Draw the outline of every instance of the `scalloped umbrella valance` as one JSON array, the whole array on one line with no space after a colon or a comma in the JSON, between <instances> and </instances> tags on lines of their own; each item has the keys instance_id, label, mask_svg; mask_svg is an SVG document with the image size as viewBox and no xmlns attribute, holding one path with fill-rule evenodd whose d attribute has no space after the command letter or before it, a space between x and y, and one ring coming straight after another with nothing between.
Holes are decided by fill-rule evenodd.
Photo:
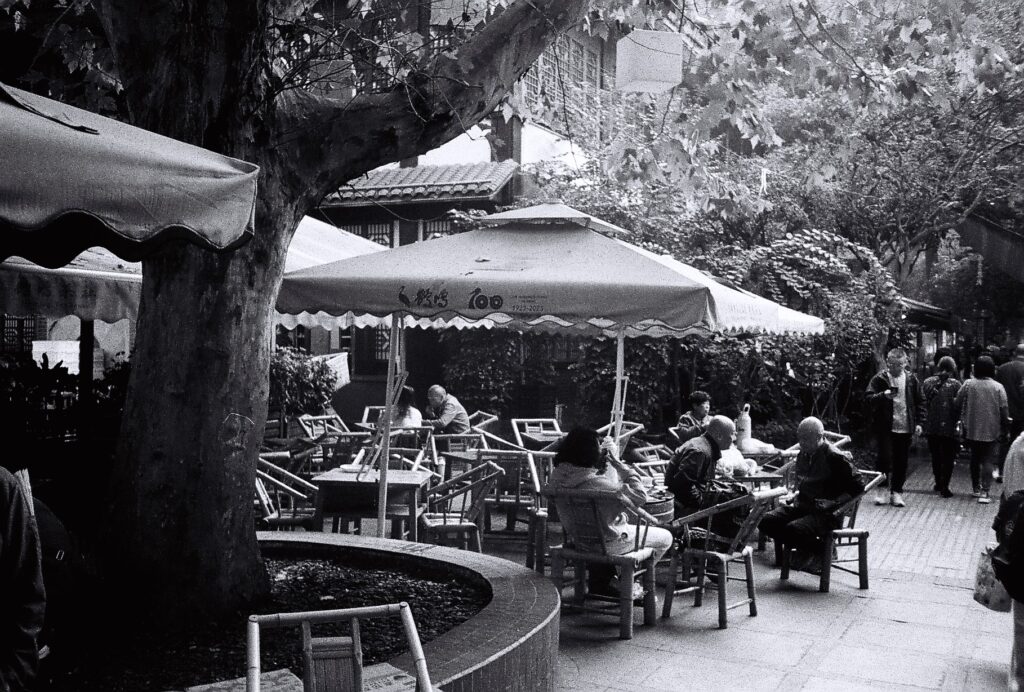
<instances>
[{"instance_id":1,"label":"scalloped umbrella valance","mask_svg":"<svg viewBox=\"0 0 1024 692\"><path fill-rule=\"evenodd\" d=\"M602 234L564 215L554 220L524 220L531 207L508 219L506 225L458 234L285 274L277 305L286 326L367 326L387 324L392 314L399 313L405 325L444 327L496 327L606 336L684 336L691 333L732 332L813 334L823 332L823 320L789 309L754 294L725 286L693 267Z\"/></svg>"},{"instance_id":2,"label":"scalloped umbrella valance","mask_svg":"<svg viewBox=\"0 0 1024 692\"><path fill-rule=\"evenodd\" d=\"M0 260L16 255L48 267L62 266L88 247L103 246L129 262L139 260L169 239L182 238L212 250L232 250L252 236L258 166L225 156L8 86L0 83Z\"/></svg>"}]
</instances>

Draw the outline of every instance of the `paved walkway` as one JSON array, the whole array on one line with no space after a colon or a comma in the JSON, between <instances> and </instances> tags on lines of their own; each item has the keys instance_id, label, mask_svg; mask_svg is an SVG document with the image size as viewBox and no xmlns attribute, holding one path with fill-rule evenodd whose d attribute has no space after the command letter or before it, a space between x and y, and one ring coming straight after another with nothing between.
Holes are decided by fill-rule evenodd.
<instances>
[{"instance_id":1,"label":"paved walkway","mask_svg":"<svg viewBox=\"0 0 1024 692\"><path fill-rule=\"evenodd\" d=\"M864 592L856 588L856 577L834 571L830 594L818 593L816 576L794 572L789 583L781 582L771 565L771 548L756 557L759 615L751 619L741 607L730 612L730 628L718 631L715 598L706 599L704 608L694 609L687 598L677 599L672 617L653 627L638 626L633 640L620 641L615 619L575 614L562 615L559 688L563 690L842 690L1005 690L1012 624L1009 614L993 613L972 601L973 575L979 550L993 535L990 527L997 505L978 505L971 496L966 463L958 464L954 479L955 498L943 499L932 492L931 467L924 458L914 458L903 509L864 503L857 525L871 530L869 558L872 588ZM488 542L488 552L507 552L510 547Z\"/></svg>"}]
</instances>

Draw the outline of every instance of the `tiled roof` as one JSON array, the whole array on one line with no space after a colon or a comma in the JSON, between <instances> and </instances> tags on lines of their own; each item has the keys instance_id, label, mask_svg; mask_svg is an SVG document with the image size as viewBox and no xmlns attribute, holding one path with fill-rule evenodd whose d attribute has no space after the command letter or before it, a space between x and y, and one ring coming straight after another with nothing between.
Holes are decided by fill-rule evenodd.
<instances>
[{"instance_id":1,"label":"tiled roof","mask_svg":"<svg viewBox=\"0 0 1024 692\"><path fill-rule=\"evenodd\" d=\"M361 205L371 203L405 203L438 200L461 199L487 199L497 194L512 177L519 166L514 160L500 162L423 166L404 168L379 169L347 183L325 200L325 205L332 206Z\"/></svg>"}]
</instances>

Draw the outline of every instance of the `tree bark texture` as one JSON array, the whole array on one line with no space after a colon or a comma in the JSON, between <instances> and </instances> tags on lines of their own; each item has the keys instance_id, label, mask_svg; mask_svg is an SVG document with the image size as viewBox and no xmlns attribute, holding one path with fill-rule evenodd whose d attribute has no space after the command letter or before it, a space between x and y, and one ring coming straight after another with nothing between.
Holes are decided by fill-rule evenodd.
<instances>
[{"instance_id":1,"label":"tree bark texture","mask_svg":"<svg viewBox=\"0 0 1024 692\"><path fill-rule=\"evenodd\" d=\"M147 602L134 606L172 621L197 613L235 612L257 600L268 589L255 538L252 500L256 458L266 416L272 315L288 245L300 218L343 183L383 163L422 153L452 138L487 115L550 41L582 18L586 0L520 0L471 37L454 58L442 56L409 78L414 83L387 93L361 96L343 104L296 90L272 92L270 16L298 15L309 2L220 0L99 0L98 8L118 66L133 119L140 126L261 165L255 239L232 254L215 254L185 245L172 245L144 263L143 287L129 388L110 497L108 568Z\"/></svg>"}]
</instances>

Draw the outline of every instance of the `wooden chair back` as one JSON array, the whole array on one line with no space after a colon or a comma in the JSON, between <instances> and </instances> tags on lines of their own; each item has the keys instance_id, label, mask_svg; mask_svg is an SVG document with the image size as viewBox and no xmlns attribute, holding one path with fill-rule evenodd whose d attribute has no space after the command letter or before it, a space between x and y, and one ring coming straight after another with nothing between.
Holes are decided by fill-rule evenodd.
<instances>
[{"instance_id":1,"label":"wooden chair back","mask_svg":"<svg viewBox=\"0 0 1024 692\"><path fill-rule=\"evenodd\" d=\"M523 434L534 434L561 438L563 434L559 424L557 420L552 418L534 418L532 419L512 419L511 421L516 442L521 447L525 448Z\"/></svg>"},{"instance_id":2,"label":"wooden chair back","mask_svg":"<svg viewBox=\"0 0 1024 692\"><path fill-rule=\"evenodd\" d=\"M498 416L490 413L478 410L468 416L469 423L472 429L479 429L484 430L498 421Z\"/></svg>"},{"instance_id":3,"label":"wooden chair back","mask_svg":"<svg viewBox=\"0 0 1024 692\"><path fill-rule=\"evenodd\" d=\"M373 438L373 433L363 431L331 433L321 441L326 466L334 467L352 462L361 448L369 444Z\"/></svg>"},{"instance_id":4,"label":"wooden chair back","mask_svg":"<svg viewBox=\"0 0 1024 692\"><path fill-rule=\"evenodd\" d=\"M882 482L884 477L882 473L871 471L860 471L861 478L866 480L864 490L859 494L833 511L833 515L842 521L839 528L855 528L855 523L861 500L877 486Z\"/></svg>"},{"instance_id":5,"label":"wooden chair back","mask_svg":"<svg viewBox=\"0 0 1024 692\"><path fill-rule=\"evenodd\" d=\"M386 408L385 406L375 405L373 406L365 406L363 412L360 424L365 428L375 429L380 418Z\"/></svg>"},{"instance_id":6,"label":"wooden chair back","mask_svg":"<svg viewBox=\"0 0 1024 692\"><path fill-rule=\"evenodd\" d=\"M486 499L504 472L502 468L492 462L484 462L428 490L426 497L429 513L437 515L442 515L446 523L475 523L482 513Z\"/></svg>"},{"instance_id":7,"label":"wooden chair back","mask_svg":"<svg viewBox=\"0 0 1024 692\"><path fill-rule=\"evenodd\" d=\"M635 535L634 550L638 550L645 545L648 525L657 525L658 521L641 507L637 506L622 493L605 490L556 489L546 485L542 495L556 507L568 542L576 551L607 555L603 530L604 526L600 507L611 505L613 512L626 511L637 519L638 529Z\"/></svg>"},{"instance_id":8,"label":"wooden chair back","mask_svg":"<svg viewBox=\"0 0 1024 692\"><path fill-rule=\"evenodd\" d=\"M492 504L509 505L517 507L534 505L539 497L541 488L540 478L532 456L528 451L487 449L479 451L478 462L482 464L489 463L499 467L503 472L487 502Z\"/></svg>"},{"instance_id":9,"label":"wooden chair back","mask_svg":"<svg viewBox=\"0 0 1024 692\"><path fill-rule=\"evenodd\" d=\"M318 440L323 437L331 434L349 432L349 429L337 414L315 416L303 414L297 420L307 438Z\"/></svg>"},{"instance_id":10,"label":"wooden chair back","mask_svg":"<svg viewBox=\"0 0 1024 692\"><path fill-rule=\"evenodd\" d=\"M262 521L272 526L310 524L315 511L317 486L271 461L266 455L261 455L257 461L255 485L257 506L260 511Z\"/></svg>"},{"instance_id":11,"label":"wooden chair back","mask_svg":"<svg viewBox=\"0 0 1024 692\"><path fill-rule=\"evenodd\" d=\"M774 500L788 493L787 488L779 487L739 496L674 520L669 524L674 527L701 528L707 533L706 545L709 549L714 545L720 546L722 552L731 554L742 548L750 539L764 513L770 509ZM713 518L719 514L735 510L750 505L750 509L735 536L730 537L717 535L712 530Z\"/></svg>"},{"instance_id":12,"label":"wooden chair back","mask_svg":"<svg viewBox=\"0 0 1024 692\"><path fill-rule=\"evenodd\" d=\"M398 616L401 620L415 670L415 681L410 681L399 689L434 690L416 625L409 604L399 603L331 610L249 615L247 625L246 670L246 692L256 692L260 686L260 635L263 628L298 627L301 631L304 662L303 692L343 692L363 690L363 662L360 633L360 621L370 618ZM341 637L313 637L312 625L349 622L350 635Z\"/></svg>"},{"instance_id":13,"label":"wooden chair back","mask_svg":"<svg viewBox=\"0 0 1024 692\"><path fill-rule=\"evenodd\" d=\"M489 449L488 442L483 433L439 434L434 433L433 437L435 445L439 452L447 451L458 452L464 452L479 449Z\"/></svg>"},{"instance_id":14,"label":"wooden chair back","mask_svg":"<svg viewBox=\"0 0 1024 692\"><path fill-rule=\"evenodd\" d=\"M620 448L620 453L624 450L624 446L632 436L641 432L645 429L644 425L640 423L628 421L623 421L619 436L616 440ZM602 437L612 435L614 424L610 423L597 429L598 434Z\"/></svg>"}]
</instances>

